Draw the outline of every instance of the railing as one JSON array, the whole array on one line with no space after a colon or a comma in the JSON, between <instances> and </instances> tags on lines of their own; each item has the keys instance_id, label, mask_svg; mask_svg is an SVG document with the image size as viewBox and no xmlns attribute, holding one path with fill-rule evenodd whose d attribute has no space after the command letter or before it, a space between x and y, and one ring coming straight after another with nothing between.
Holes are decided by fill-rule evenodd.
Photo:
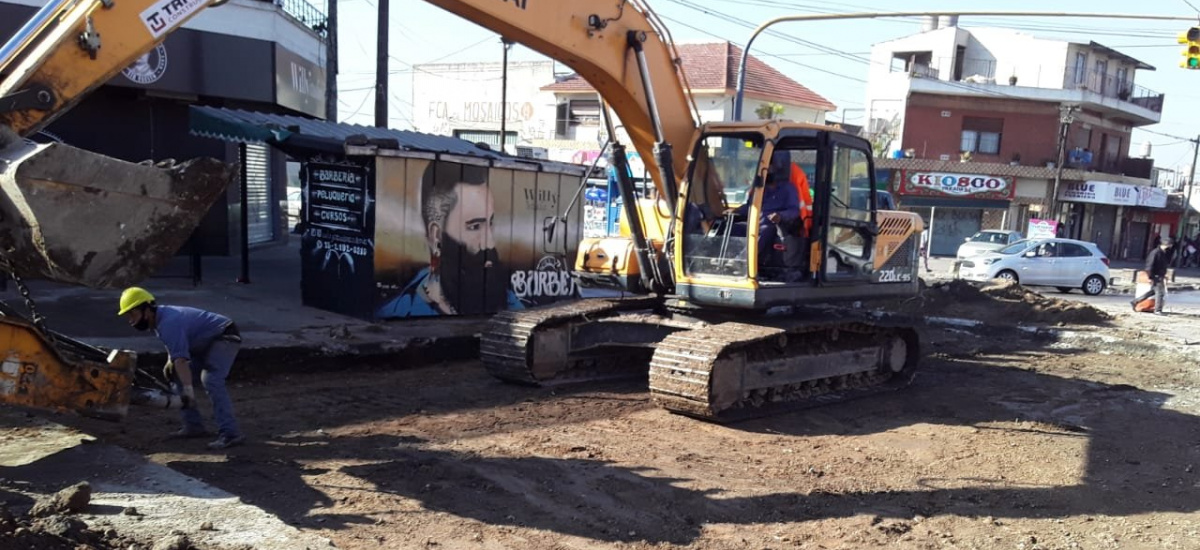
<instances>
[{"instance_id":1,"label":"railing","mask_svg":"<svg viewBox=\"0 0 1200 550\"><path fill-rule=\"evenodd\" d=\"M281 8L284 13L316 32L323 38L328 37L328 18L323 9L316 7L304 0L259 0L265 2L272 3Z\"/></svg>"},{"instance_id":2,"label":"railing","mask_svg":"<svg viewBox=\"0 0 1200 550\"><path fill-rule=\"evenodd\" d=\"M1004 65L999 75L996 60L964 58L958 61L960 66L956 67L956 58L944 57L922 59L918 57L914 60L905 60L912 65L907 69L911 76L967 84L1008 85L1039 88L1089 91L1105 97L1140 106L1156 113L1162 113L1164 95L1133 83L1129 77L1112 72L1102 72L1069 66L1063 73L1062 66ZM894 67L893 71L904 71Z\"/></svg>"},{"instance_id":3,"label":"railing","mask_svg":"<svg viewBox=\"0 0 1200 550\"><path fill-rule=\"evenodd\" d=\"M1064 89L1083 90L1139 105L1152 111L1161 113L1163 105L1163 94L1135 84L1127 78L1119 78L1117 74L1109 73L1103 73L1093 70L1081 70L1077 67L1071 67L1065 72Z\"/></svg>"}]
</instances>

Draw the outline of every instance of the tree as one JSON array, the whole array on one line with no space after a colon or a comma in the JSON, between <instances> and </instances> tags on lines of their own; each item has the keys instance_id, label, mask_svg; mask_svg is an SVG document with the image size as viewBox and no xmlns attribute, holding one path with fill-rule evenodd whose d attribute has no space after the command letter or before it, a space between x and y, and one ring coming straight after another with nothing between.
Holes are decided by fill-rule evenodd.
<instances>
[{"instance_id":1,"label":"tree","mask_svg":"<svg viewBox=\"0 0 1200 550\"><path fill-rule=\"evenodd\" d=\"M777 103L762 103L754 110L760 120L771 120L780 118L785 113L785 107Z\"/></svg>"}]
</instances>

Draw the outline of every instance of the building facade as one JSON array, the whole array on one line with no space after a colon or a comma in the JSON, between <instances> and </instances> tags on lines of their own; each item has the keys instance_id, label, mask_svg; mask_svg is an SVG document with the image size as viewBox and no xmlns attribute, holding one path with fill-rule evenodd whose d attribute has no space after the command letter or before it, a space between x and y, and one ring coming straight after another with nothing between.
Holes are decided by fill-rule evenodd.
<instances>
[{"instance_id":1,"label":"building facade","mask_svg":"<svg viewBox=\"0 0 1200 550\"><path fill-rule=\"evenodd\" d=\"M933 234L932 254L952 255L964 238L981 229L1007 229L1028 232L1031 223L1053 225L1057 235L1094 242L1112 258L1140 258L1153 235L1169 233L1167 190L1152 183L1153 159L1130 156L1132 128L1160 122L1164 96L1135 84L1136 72L1155 68L1100 44L1046 40L1004 29L963 29L953 17L927 18L924 32L874 45L867 94L868 123L864 131L881 157L880 166L892 169L892 182L901 208L922 213Z\"/></svg>"},{"instance_id":2,"label":"building facade","mask_svg":"<svg viewBox=\"0 0 1200 550\"><path fill-rule=\"evenodd\" d=\"M286 195L288 176L286 155L261 145L247 145L244 160L239 147L189 134L189 105L210 105L240 109L297 114L317 118L325 118L325 17L322 11L300 0L269 2L254 0L233 0L200 13L162 43L55 121L37 139L58 141L127 161L184 159L206 156L232 162L244 161L247 167L247 209L250 221L246 236L257 245L287 240ZM210 211L188 244L205 254L224 255L236 250L242 239L240 219L241 187L234 184ZM37 0L0 0L0 40L6 40L44 2Z\"/></svg>"}]
</instances>

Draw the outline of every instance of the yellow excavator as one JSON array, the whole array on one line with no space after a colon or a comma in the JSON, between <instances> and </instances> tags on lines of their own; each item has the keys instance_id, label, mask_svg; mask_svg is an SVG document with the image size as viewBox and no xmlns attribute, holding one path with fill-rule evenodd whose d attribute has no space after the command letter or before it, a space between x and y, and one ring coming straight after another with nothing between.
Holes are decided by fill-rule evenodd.
<instances>
[{"instance_id":1,"label":"yellow excavator","mask_svg":"<svg viewBox=\"0 0 1200 550\"><path fill-rule=\"evenodd\" d=\"M643 0L426 0L567 65L588 81L616 114L652 176L656 194L639 198L621 143L613 144L611 157L623 206L622 237L583 240L574 266L581 285L619 291L623 297L584 300L530 310L499 312L482 335L481 357L489 372L505 381L538 385L647 374L654 401L672 411L720 422L903 386L911 380L919 357L916 331L800 306L915 295L918 291L917 242L923 224L917 214L879 210L871 145L865 140L825 126L779 121L701 123L679 57L666 26ZM779 210L797 171L811 172L812 216ZM608 136L616 135L607 116Z\"/></svg>"},{"instance_id":2,"label":"yellow excavator","mask_svg":"<svg viewBox=\"0 0 1200 550\"><path fill-rule=\"evenodd\" d=\"M426 0L569 66L594 86L604 101L608 136L616 136L608 112L611 107L654 178L654 197L638 197L622 144L614 143L611 155L623 201L622 236L582 241L574 271L581 284L621 292L621 297L588 300L495 315L483 337L480 356L490 373L509 382L550 384L648 373L653 399L670 410L708 419L723 420L907 384L916 368L918 341L913 329L803 312L798 306L916 294L917 236L923 226L915 214L878 210L870 143L825 126L778 121L701 123L668 29L643 0ZM0 266L18 278L32 276L95 287L118 287L143 279L171 257L236 173L227 165L207 158L170 166L134 165L60 145L37 145L25 140L199 12L225 0L51 0L0 49L0 127L7 127L0 151ZM97 416L123 418L129 400L148 399L132 392L132 354L116 352L106 355L13 315L0 316L0 340L10 342L0 372L0 402L70 409ZM791 182L784 173L811 172L813 213L800 219L775 207Z\"/></svg>"}]
</instances>

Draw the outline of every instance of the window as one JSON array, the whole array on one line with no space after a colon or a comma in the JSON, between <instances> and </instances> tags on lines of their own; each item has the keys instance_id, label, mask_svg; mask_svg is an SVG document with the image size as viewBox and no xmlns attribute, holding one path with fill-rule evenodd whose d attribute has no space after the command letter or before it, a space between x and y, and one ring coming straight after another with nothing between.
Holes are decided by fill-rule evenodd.
<instances>
[{"instance_id":1,"label":"window","mask_svg":"<svg viewBox=\"0 0 1200 550\"><path fill-rule=\"evenodd\" d=\"M960 152L967 152L994 155L1000 154L1000 145L1003 123L1003 119L978 117L964 117L960 146Z\"/></svg>"},{"instance_id":2,"label":"window","mask_svg":"<svg viewBox=\"0 0 1200 550\"><path fill-rule=\"evenodd\" d=\"M1107 88L1106 84L1107 78L1107 60L1097 60L1095 64L1095 73L1094 77L1097 81L1094 90L1101 94L1105 93Z\"/></svg>"},{"instance_id":3,"label":"window","mask_svg":"<svg viewBox=\"0 0 1200 550\"><path fill-rule=\"evenodd\" d=\"M1061 257L1088 257L1092 256L1091 252L1082 246L1071 243L1058 243L1060 254Z\"/></svg>"},{"instance_id":4,"label":"window","mask_svg":"<svg viewBox=\"0 0 1200 550\"><path fill-rule=\"evenodd\" d=\"M1074 84L1084 84L1086 77L1087 54L1084 52L1076 52L1076 58L1074 76Z\"/></svg>"}]
</instances>

